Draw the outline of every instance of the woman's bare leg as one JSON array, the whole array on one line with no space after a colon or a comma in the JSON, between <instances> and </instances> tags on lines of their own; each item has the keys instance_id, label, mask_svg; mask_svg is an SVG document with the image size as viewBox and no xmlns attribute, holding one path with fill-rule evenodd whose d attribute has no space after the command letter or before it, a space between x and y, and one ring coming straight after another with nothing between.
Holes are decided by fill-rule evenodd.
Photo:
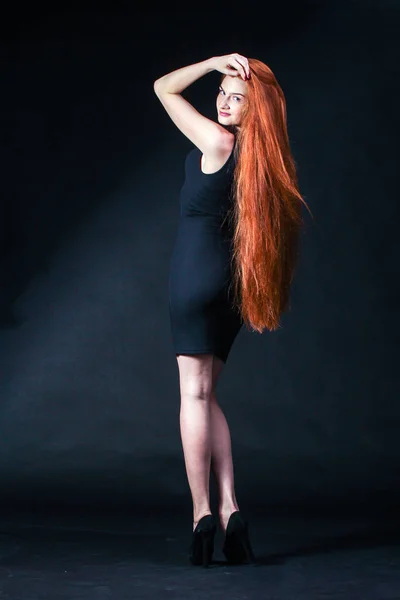
<instances>
[{"instance_id":1,"label":"woman's bare leg","mask_svg":"<svg viewBox=\"0 0 400 600\"><path fill-rule=\"evenodd\" d=\"M219 518L224 532L231 512L239 510L234 489L234 476L230 432L225 416L217 401L215 392L217 381L224 365L223 361L211 355L177 355L179 369L181 402L180 415L180 427L186 470L193 503L193 530L201 517L211 513L209 487L210 471L211 467L218 486L219 500Z\"/></svg>"},{"instance_id":2,"label":"woman's bare leg","mask_svg":"<svg viewBox=\"0 0 400 600\"><path fill-rule=\"evenodd\" d=\"M218 378L224 365L223 361L214 356L213 363L213 373L211 399L211 450L212 454L211 463L211 467L217 483L219 495L219 516L222 529L225 532L228 520L231 513L239 509L235 494L234 483L234 475L230 434L229 427L224 414L221 408L217 402L215 391Z\"/></svg>"},{"instance_id":3,"label":"woman's bare leg","mask_svg":"<svg viewBox=\"0 0 400 600\"><path fill-rule=\"evenodd\" d=\"M209 488L211 452L211 420L210 403L212 387L213 355L208 353L201 355L177 355L179 370L181 404L180 409L180 427L186 471L193 502L193 531L201 517L211 513Z\"/></svg>"}]
</instances>

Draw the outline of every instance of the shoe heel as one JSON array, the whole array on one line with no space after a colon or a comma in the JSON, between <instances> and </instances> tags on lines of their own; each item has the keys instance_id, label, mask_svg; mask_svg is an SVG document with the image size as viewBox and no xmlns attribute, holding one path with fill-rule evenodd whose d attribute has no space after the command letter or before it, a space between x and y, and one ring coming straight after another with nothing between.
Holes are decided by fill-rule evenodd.
<instances>
[{"instance_id":1,"label":"shoe heel","mask_svg":"<svg viewBox=\"0 0 400 600\"><path fill-rule=\"evenodd\" d=\"M216 525L212 516L208 515L201 520L192 535L192 541L189 558L193 565L201 565L204 567L208 567L211 561L214 550L214 539L216 531Z\"/></svg>"},{"instance_id":2,"label":"shoe heel","mask_svg":"<svg viewBox=\"0 0 400 600\"><path fill-rule=\"evenodd\" d=\"M243 528L239 533L238 531L238 537L243 549L246 556L246 559L248 563L252 563L256 562L256 560L249 540L247 528L247 523L244 530Z\"/></svg>"},{"instance_id":3,"label":"shoe heel","mask_svg":"<svg viewBox=\"0 0 400 600\"><path fill-rule=\"evenodd\" d=\"M210 562L213 552L213 547L214 533L211 529L210 531L206 531L202 532L202 566L206 568L209 566Z\"/></svg>"},{"instance_id":4,"label":"shoe heel","mask_svg":"<svg viewBox=\"0 0 400 600\"><path fill-rule=\"evenodd\" d=\"M223 550L224 553L229 563L233 564L256 563L256 559L251 546L248 533L248 523L241 517L240 513L234 513L231 518L227 528Z\"/></svg>"}]
</instances>

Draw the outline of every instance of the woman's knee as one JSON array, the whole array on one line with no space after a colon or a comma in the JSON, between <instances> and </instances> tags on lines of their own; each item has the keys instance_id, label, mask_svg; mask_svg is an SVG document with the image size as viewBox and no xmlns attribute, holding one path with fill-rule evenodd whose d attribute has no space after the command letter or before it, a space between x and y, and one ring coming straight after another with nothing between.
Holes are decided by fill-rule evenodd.
<instances>
[{"instance_id":1,"label":"woman's knee","mask_svg":"<svg viewBox=\"0 0 400 600\"><path fill-rule=\"evenodd\" d=\"M213 366L212 355L178 355L177 359L179 366L180 386L181 396L190 397L203 400L210 401L213 388Z\"/></svg>"}]
</instances>

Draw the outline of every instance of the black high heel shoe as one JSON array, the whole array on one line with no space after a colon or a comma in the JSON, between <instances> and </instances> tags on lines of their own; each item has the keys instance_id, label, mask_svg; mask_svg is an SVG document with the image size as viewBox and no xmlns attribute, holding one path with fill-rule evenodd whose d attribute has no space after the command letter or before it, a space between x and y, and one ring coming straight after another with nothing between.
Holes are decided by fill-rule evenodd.
<instances>
[{"instance_id":1,"label":"black high heel shoe","mask_svg":"<svg viewBox=\"0 0 400 600\"><path fill-rule=\"evenodd\" d=\"M222 550L229 564L257 563L251 546L248 533L248 524L243 518L240 511L235 511L230 516L226 530L224 544Z\"/></svg>"},{"instance_id":2,"label":"black high heel shoe","mask_svg":"<svg viewBox=\"0 0 400 600\"><path fill-rule=\"evenodd\" d=\"M189 557L190 561L193 565L201 565L204 567L208 567L211 562L214 549L214 539L216 531L216 523L213 514L208 514L200 519L192 535L192 540Z\"/></svg>"}]
</instances>

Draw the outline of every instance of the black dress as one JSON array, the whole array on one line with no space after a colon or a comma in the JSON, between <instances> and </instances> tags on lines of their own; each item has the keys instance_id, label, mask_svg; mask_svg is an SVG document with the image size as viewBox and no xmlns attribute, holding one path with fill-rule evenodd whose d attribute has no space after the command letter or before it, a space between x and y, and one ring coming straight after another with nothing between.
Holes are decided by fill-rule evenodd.
<instances>
[{"instance_id":1,"label":"black dress","mask_svg":"<svg viewBox=\"0 0 400 600\"><path fill-rule=\"evenodd\" d=\"M232 345L243 323L238 311L233 305L232 267L231 263L232 249L232 224L228 216L232 207L233 198L232 191L233 172L235 164L234 147L224 166L214 173L206 174L201 171L201 152L196 146L187 154L185 162L185 180L180 193L180 216L177 235L170 262L169 283L169 308L172 337L175 354L213 354L226 363Z\"/></svg>"}]
</instances>

